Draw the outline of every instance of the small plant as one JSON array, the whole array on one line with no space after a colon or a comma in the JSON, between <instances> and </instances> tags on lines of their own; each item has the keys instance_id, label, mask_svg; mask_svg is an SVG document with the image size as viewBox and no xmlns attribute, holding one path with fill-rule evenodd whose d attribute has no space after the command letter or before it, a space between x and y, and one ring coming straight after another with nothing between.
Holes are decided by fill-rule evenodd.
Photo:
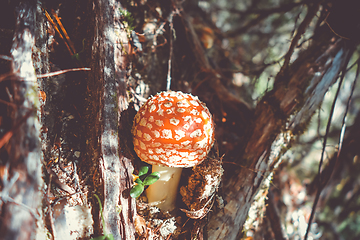
<instances>
[{"instance_id":1,"label":"small plant","mask_svg":"<svg viewBox=\"0 0 360 240\"><path fill-rule=\"evenodd\" d=\"M154 183L160 178L160 174L159 172L155 172L148 174L149 168L148 166L142 166L139 171L139 175L138 176L135 180L136 185L134 185L130 192L130 196L133 198L136 198L140 196L144 190L145 186L150 185Z\"/></svg>"},{"instance_id":2,"label":"small plant","mask_svg":"<svg viewBox=\"0 0 360 240\"><path fill-rule=\"evenodd\" d=\"M81 62L80 55L80 53L83 53L85 49L85 37L82 41L82 50L80 52L76 53L71 56L72 59L76 59L77 61Z\"/></svg>"},{"instance_id":3,"label":"small plant","mask_svg":"<svg viewBox=\"0 0 360 240\"><path fill-rule=\"evenodd\" d=\"M123 10L119 9L121 16L121 21L125 28L127 32L129 38L131 36L131 32L135 29L134 22L134 18L129 11L125 10Z\"/></svg>"},{"instance_id":4,"label":"small plant","mask_svg":"<svg viewBox=\"0 0 360 240\"><path fill-rule=\"evenodd\" d=\"M103 231L104 235L100 236L90 239L91 240L114 240L114 238L112 234L107 234L106 226L105 225L105 221L103 215L102 205L100 200L98 196L95 193L94 195L98 201L99 205L100 212L101 216L102 222Z\"/></svg>"}]
</instances>

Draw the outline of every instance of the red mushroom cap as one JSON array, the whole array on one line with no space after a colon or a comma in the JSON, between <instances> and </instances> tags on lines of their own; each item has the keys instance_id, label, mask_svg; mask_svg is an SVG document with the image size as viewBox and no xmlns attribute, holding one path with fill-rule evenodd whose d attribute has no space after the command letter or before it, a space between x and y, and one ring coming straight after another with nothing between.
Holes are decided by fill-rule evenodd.
<instances>
[{"instance_id":1,"label":"red mushroom cap","mask_svg":"<svg viewBox=\"0 0 360 240\"><path fill-rule=\"evenodd\" d=\"M214 125L212 117L207 107L196 97L180 92L169 91L162 92L148 99L146 103L141 107L135 117L132 129L133 137L134 149L141 160L153 165L163 165L169 167L191 167L196 165L203 161L212 147L214 142Z\"/></svg>"}]
</instances>

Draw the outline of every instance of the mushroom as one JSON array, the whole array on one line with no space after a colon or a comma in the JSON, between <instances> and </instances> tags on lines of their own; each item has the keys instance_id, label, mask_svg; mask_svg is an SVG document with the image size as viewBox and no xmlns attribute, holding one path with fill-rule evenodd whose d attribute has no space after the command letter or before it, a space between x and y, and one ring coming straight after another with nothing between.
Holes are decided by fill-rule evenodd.
<instances>
[{"instance_id":1,"label":"mushroom","mask_svg":"<svg viewBox=\"0 0 360 240\"><path fill-rule=\"evenodd\" d=\"M156 206L164 211L172 211L175 207L177 191L182 169L192 167L202 162L206 157L214 143L214 125L212 117L207 107L198 98L186 93L171 91L166 91L149 98L145 104L141 107L135 117L132 129L134 149L141 160L152 165L152 172L160 172L160 179L156 182L148 187L146 193L149 204Z\"/></svg>"}]
</instances>

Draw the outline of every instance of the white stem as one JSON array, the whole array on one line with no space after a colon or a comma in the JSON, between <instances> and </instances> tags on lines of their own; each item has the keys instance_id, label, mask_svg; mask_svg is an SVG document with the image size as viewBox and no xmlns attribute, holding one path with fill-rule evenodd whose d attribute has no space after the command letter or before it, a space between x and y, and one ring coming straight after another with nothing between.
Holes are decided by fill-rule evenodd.
<instances>
[{"instance_id":1,"label":"white stem","mask_svg":"<svg viewBox=\"0 0 360 240\"><path fill-rule=\"evenodd\" d=\"M158 181L148 187L146 191L147 198L150 205L156 206L163 211L169 211L174 210L175 206L179 183L181 175L182 168L176 168L160 166L152 165L152 172L160 172L160 177Z\"/></svg>"}]
</instances>

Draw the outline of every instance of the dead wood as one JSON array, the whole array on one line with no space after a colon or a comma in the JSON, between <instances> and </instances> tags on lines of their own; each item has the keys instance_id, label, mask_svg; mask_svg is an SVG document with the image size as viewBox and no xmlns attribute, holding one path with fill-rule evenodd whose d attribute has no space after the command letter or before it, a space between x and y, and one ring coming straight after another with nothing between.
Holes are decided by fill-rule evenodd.
<instances>
[{"instance_id":1,"label":"dead wood","mask_svg":"<svg viewBox=\"0 0 360 240\"><path fill-rule=\"evenodd\" d=\"M132 185L132 174L133 169L132 164L129 158L125 157L119 148L119 119L125 109L127 109L128 103L126 92L126 62L124 56L127 49L128 42L126 33L123 26L119 23L119 9L123 9L120 4L112 1L95 1L93 8L93 16L94 22L91 66L92 72L89 76L86 97L89 105L86 112L87 120L85 132L88 132L87 157L84 161L92 161L94 170L97 174L93 179L93 188L103 201L103 213L107 230L113 235L115 239L135 239L134 218L136 213L135 200L129 196L129 192ZM84 174L91 174L88 168L82 170ZM100 227L95 222L95 228ZM95 229L95 233L100 231ZM99 212L93 216L99 215Z\"/></svg>"},{"instance_id":2,"label":"dead wood","mask_svg":"<svg viewBox=\"0 0 360 240\"><path fill-rule=\"evenodd\" d=\"M274 231L275 239L278 240L285 240L281 224L281 220L279 215L278 210L275 203L273 194L270 190L267 197L269 198L266 201L267 205L266 210L266 214L270 223L273 233Z\"/></svg>"},{"instance_id":3,"label":"dead wood","mask_svg":"<svg viewBox=\"0 0 360 240\"><path fill-rule=\"evenodd\" d=\"M236 161L250 168L243 168L237 171L224 185L223 190L226 204L224 209L212 217L208 225L208 233L209 239L237 239L241 234L242 227L247 217L247 213L254 197L262 183L269 175L281 152L281 148L286 149L289 136L283 134L292 129L294 134L296 128L301 126L298 121L289 128L284 127L288 119L295 113L294 122L301 118L301 123L306 123L320 103L317 99L322 99L328 87L332 85L344 66L348 63L348 57L352 51L352 47L341 40L334 39L327 29L320 28L317 37L313 42L311 47L302 53L296 61L291 65L289 70L285 75L280 74L276 77L274 89L265 95L256 107L252 133L246 146L244 156ZM311 89L318 89L310 95ZM324 57L326 61L318 61ZM316 103L308 105L308 101ZM280 141L280 146L275 142Z\"/></svg>"},{"instance_id":4,"label":"dead wood","mask_svg":"<svg viewBox=\"0 0 360 240\"><path fill-rule=\"evenodd\" d=\"M10 110L13 123L12 135L6 147L8 151L8 159L2 159L2 169L1 210L1 218L0 225L1 239L35 239L37 226L40 216L38 211L41 204L41 175L40 154L39 131L39 125L36 114L36 109L39 105L37 91L37 81L33 65L32 54L32 50L35 44L35 36L36 6L33 1L20 3L16 10L17 17L13 43L11 51L13 68L13 74L6 81L11 81L10 98L15 106L11 105Z\"/></svg>"},{"instance_id":5,"label":"dead wood","mask_svg":"<svg viewBox=\"0 0 360 240\"><path fill-rule=\"evenodd\" d=\"M240 239L242 228L255 195L272 172L281 155L286 149L292 136L302 132L314 112L319 106L329 88L336 80L352 54L354 43L335 35L326 25L318 26L308 48L300 54L296 61L290 64L290 58L301 34L311 21L318 7L314 5L303 24L286 57L285 65L276 77L273 89L265 94L254 109L240 97L232 95L231 72L221 69L218 63L209 57L199 29L195 27L195 16L188 15L177 1L166 3L160 7L164 14L155 25L157 29L147 50L136 52L128 40L136 40L136 32L126 31L119 12L125 10L119 2L108 0L76 1L80 8L86 9L88 24L86 31L87 41L85 45L86 59L76 63L91 68L91 73L79 75L81 79L69 86L84 85L84 101L74 106L81 122L81 156L76 161L61 154L62 142L72 145L55 133L41 141L51 146L44 150L46 169L44 173L47 186L46 207L50 209L48 229L56 238L56 211L67 204L72 195L77 195L85 207L91 206L93 222L82 229L90 231L80 237L98 236L111 233L115 239L135 239L135 219L140 222L140 231L146 236L146 231L157 233L159 229L149 229L142 217L137 217L135 202L129 195L132 184L133 161L139 165L131 147L130 129L135 110L129 107L130 91L138 101L144 95L153 94L164 87L166 73L171 72L173 80L172 88L194 93L206 102L216 121L216 137L219 143L220 152L226 152L222 164L215 158L213 172L206 168L200 170L208 175L196 174L190 175L189 182L183 189L188 209L184 211L194 224L183 228L184 232L190 229L194 237L205 239ZM1 168L7 174L2 174L1 197L1 230L6 239L21 238L33 238L37 213L40 202L40 159L37 123L34 115L29 114L29 109L35 109L38 103L25 92L37 90L31 57L35 36L35 4L30 1L17 9L19 17L12 50L14 69L12 84L13 102L17 107L12 110L13 127L1 143L8 139L9 161ZM208 194L197 203L207 175L217 179ZM223 176L219 193L224 197L224 207L217 211L212 208L221 177ZM51 186L53 182L67 193L56 197L54 201L50 201ZM63 113L59 113L52 121L54 128L64 128ZM148 92L136 92L137 80L150 84ZM44 63L36 69L47 73L49 61L46 56L38 56ZM101 213L93 194L99 195L102 203L105 226L101 224ZM59 149L57 163L49 152ZM156 8L148 2L146 11L154 13ZM16 224L20 215L23 222L21 232ZM63 83L58 79L58 86L69 84L65 76ZM31 71L23 70L22 66L31 66ZM175 36L170 49L169 37ZM51 107L57 107L57 101L53 100ZM71 175L65 169L71 165ZM59 173L70 176L61 179ZM167 69L169 61L173 70ZM224 176L221 168L220 164L224 165ZM128 69L131 60L133 69ZM71 103L71 99L61 104ZM58 171L52 170L56 164ZM175 31L171 32L170 23ZM214 30L210 35L215 38ZM135 73L141 76L135 79ZM273 9L263 16L268 16ZM78 112L76 106L82 107Z\"/></svg>"}]
</instances>

